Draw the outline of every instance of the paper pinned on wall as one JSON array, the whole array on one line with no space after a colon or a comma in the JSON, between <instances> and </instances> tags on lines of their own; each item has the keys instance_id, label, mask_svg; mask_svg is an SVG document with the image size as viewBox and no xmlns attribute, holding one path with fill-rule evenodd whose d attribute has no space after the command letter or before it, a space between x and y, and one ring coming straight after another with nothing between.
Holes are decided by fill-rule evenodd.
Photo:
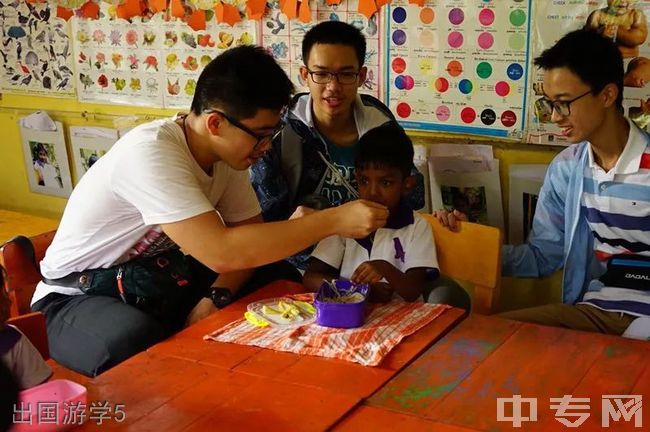
<instances>
[{"instance_id":1,"label":"paper pinned on wall","mask_svg":"<svg viewBox=\"0 0 650 432\"><path fill-rule=\"evenodd\" d=\"M61 122L55 122L55 130L39 130L23 127L21 119L19 122L22 141L26 173L30 189L33 192L64 197L68 197L72 190L72 186L66 148L63 126Z\"/></svg>"},{"instance_id":2,"label":"paper pinned on wall","mask_svg":"<svg viewBox=\"0 0 650 432\"><path fill-rule=\"evenodd\" d=\"M511 165L509 172L509 229L508 242L515 245L524 243L526 240L532 228L532 223L534 216L539 192L543 183L548 165L529 164L531 165Z\"/></svg>"},{"instance_id":3,"label":"paper pinned on wall","mask_svg":"<svg viewBox=\"0 0 650 432\"><path fill-rule=\"evenodd\" d=\"M70 127L71 148L72 148L77 184L82 177L112 146L118 139L118 131L114 129L95 127Z\"/></svg>"},{"instance_id":4,"label":"paper pinned on wall","mask_svg":"<svg viewBox=\"0 0 650 432\"><path fill-rule=\"evenodd\" d=\"M481 223L504 229L504 222L500 180L499 173L499 161L493 158L491 146L483 145L468 145L442 144L430 146L428 161L430 181L431 205L432 210L443 209L456 209L466 214L471 222Z\"/></svg>"},{"instance_id":5,"label":"paper pinned on wall","mask_svg":"<svg viewBox=\"0 0 650 432\"><path fill-rule=\"evenodd\" d=\"M46 111L36 111L28 116L20 119L20 126L25 128L30 129L41 131L56 131L57 127L55 123Z\"/></svg>"}]
</instances>

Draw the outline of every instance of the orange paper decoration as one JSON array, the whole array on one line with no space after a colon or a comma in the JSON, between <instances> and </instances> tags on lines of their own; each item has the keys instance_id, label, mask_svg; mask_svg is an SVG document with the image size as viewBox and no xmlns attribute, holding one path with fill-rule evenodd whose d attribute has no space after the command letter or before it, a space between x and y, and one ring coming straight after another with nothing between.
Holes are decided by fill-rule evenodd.
<instances>
[{"instance_id":1,"label":"orange paper decoration","mask_svg":"<svg viewBox=\"0 0 650 432\"><path fill-rule=\"evenodd\" d=\"M280 10L286 15L289 20L294 19L298 16L298 0L285 0L284 2L280 0Z\"/></svg>"},{"instance_id":2,"label":"orange paper decoration","mask_svg":"<svg viewBox=\"0 0 650 432\"><path fill-rule=\"evenodd\" d=\"M80 7L79 11L82 17L92 19L98 19L100 10L98 5L92 1L88 1Z\"/></svg>"},{"instance_id":3,"label":"orange paper decoration","mask_svg":"<svg viewBox=\"0 0 650 432\"><path fill-rule=\"evenodd\" d=\"M425 6L424 5L424 0L409 0L410 5L411 4L415 4L421 7Z\"/></svg>"},{"instance_id":4,"label":"orange paper decoration","mask_svg":"<svg viewBox=\"0 0 650 432\"><path fill-rule=\"evenodd\" d=\"M326 0L327 5L331 6L338 5L340 4L342 0Z\"/></svg>"},{"instance_id":5,"label":"orange paper decoration","mask_svg":"<svg viewBox=\"0 0 650 432\"><path fill-rule=\"evenodd\" d=\"M309 0L302 0L299 7L298 16L299 20L304 23L307 23L311 21L311 11L309 5Z\"/></svg>"},{"instance_id":6,"label":"orange paper decoration","mask_svg":"<svg viewBox=\"0 0 650 432\"><path fill-rule=\"evenodd\" d=\"M233 26L241 20L240 14L238 8L229 4L219 3L215 8L215 12L216 18L219 23L225 22L230 25Z\"/></svg>"},{"instance_id":7,"label":"orange paper decoration","mask_svg":"<svg viewBox=\"0 0 650 432\"><path fill-rule=\"evenodd\" d=\"M144 10L143 6L139 0L127 0L121 5L117 6L117 17L124 19L129 19L136 16L141 16Z\"/></svg>"},{"instance_id":8,"label":"orange paper decoration","mask_svg":"<svg viewBox=\"0 0 650 432\"><path fill-rule=\"evenodd\" d=\"M391 0L376 0L376 4L378 8L380 8L387 4L391 3ZM424 4L424 0L415 0L418 2ZM408 0L412 3L414 2L412 0Z\"/></svg>"},{"instance_id":9,"label":"orange paper decoration","mask_svg":"<svg viewBox=\"0 0 650 432\"><path fill-rule=\"evenodd\" d=\"M167 0L148 0L147 4L150 10L155 13L164 11L167 7Z\"/></svg>"},{"instance_id":10,"label":"orange paper decoration","mask_svg":"<svg viewBox=\"0 0 650 432\"><path fill-rule=\"evenodd\" d=\"M67 22L74 14L74 12L70 9L65 8L58 6L57 7L57 17L63 19Z\"/></svg>"},{"instance_id":11,"label":"orange paper decoration","mask_svg":"<svg viewBox=\"0 0 650 432\"><path fill-rule=\"evenodd\" d=\"M248 0L246 4L246 14L248 19L259 20L263 17L266 7L266 0Z\"/></svg>"},{"instance_id":12,"label":"orange paper decoration","mask_svg":"<svg viewBox=\"0 0 650 432\"><path fill-rule=\"evenodd\" d=\"M375 0L359 0L358 8L358 12L370 19L378 10L377 4L376 4Z\"/></svg>"},{"instance_id":13,"label":"orange paper decoration","mask_svg":"<svg viewBox=\"0 0 650 432\"><path fill-rule=\"evenodd\" d=\"M171 15L174 17L181 18L181 19L185 17L185 9L181 1L182 0L171 0Z\"/></svg>"},{"instance_id":14,"label":"orange paper decoration","mask_svg":"<svg viewBox=\"0 0 650 432\"><path fill-rule=\"evenodd\" d=\"M205 30L206 28L206 18L205 11L200 9L196 9L188 18L187 23L194 31Z\"/></svg>"}]
</instances>

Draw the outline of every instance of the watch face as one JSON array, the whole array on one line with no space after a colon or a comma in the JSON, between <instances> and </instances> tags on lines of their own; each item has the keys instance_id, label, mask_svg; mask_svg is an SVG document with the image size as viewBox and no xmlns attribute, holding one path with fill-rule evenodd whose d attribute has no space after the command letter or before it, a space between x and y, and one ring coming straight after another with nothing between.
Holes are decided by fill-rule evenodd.
<instances>
[{"instance_id":1,"label":"watch face","mask_svg":"<svg viewBox=\"0 0 650 432\"><path fill-rule=\"evenodd\" d=\"M213 288L211 292L212 301L217 308L222 308L228 305L232 302L232 292L225 288Z\"/></svg>"}]
</instances>

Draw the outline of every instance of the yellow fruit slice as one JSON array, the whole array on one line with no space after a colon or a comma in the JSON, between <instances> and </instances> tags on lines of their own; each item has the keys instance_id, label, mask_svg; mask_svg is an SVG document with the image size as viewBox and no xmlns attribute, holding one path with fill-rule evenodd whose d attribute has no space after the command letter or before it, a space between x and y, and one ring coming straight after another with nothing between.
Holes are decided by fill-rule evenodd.
<instances>
[{"instance_id":1,"label":"yellow fruit slice","mask_svg":"<svg viewBox=\"0 0 650 432\"><path fill-rule=\"evenodd\" d=\"M253 325L257 327L265 327L269 326L269 322L263 319L254 313L250 311L247 311L244 315L246 320Z\"/></svg>"}]
</instances>

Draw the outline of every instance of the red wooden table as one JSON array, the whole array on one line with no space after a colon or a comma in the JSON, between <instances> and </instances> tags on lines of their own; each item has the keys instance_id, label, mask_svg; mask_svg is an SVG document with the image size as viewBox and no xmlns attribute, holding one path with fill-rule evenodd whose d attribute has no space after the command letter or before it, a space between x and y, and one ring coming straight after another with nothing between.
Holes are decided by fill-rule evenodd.
<instances>
[{"instance_id":1,"label":"red wooden table","mask_svg":"<svg viewBox=\"0 0 650 432\"><path fill-rule=\"evenodd\" d=\"M139 431L216 430L324 430L333 425L349 411L379 388L462 319L464 311L456 309L448 310L427 326L405 339L375 368L339 360L274 351L243 345L203 341L203 336L243 316L247 304L256 300L302 291L301 285L284 282L276 282L233 304L95 378L83 380L88 389L88 402L108 401L110 405L122 404L125 420L119 423L113 418L98 425L96 420L88 420L80 430L127 428Z\"/></svg>"},{"instance_id":2,"label":"red wooden table","mask_svg":"<svg viewBox=\"0 0 650 432\"><path fill-rule=\"evenodd\" d=\"M568 430L589 431L648 430L650 409L642 406L643 428L635 428L636 417L630 416L630 422L621 417L618 422L611 420L608 429L602 426L602 395L641 395L650 406L650 343L596 334L515 322L493 317L471 315L446 336L419 357L337 425L335 430L386 430L398 424L400 430L468 431L500 431L505 430L550 431ZM515 428L513 421L497 421L497 398L511 398L515 395L537 399L537 421L523 421L521 428ZM576 398L590 398L589 409L568 410L567 413L589 413L589 417L577 428L564 427L556 418L556 410L551 408L550 398L561 398L566 394ZM512 417L513 405L505 403L504 417ZM529 416L529 405L523 405L522 416ZM573 423L579 417L563 417Z\"/></svg>"}]
</instances>

